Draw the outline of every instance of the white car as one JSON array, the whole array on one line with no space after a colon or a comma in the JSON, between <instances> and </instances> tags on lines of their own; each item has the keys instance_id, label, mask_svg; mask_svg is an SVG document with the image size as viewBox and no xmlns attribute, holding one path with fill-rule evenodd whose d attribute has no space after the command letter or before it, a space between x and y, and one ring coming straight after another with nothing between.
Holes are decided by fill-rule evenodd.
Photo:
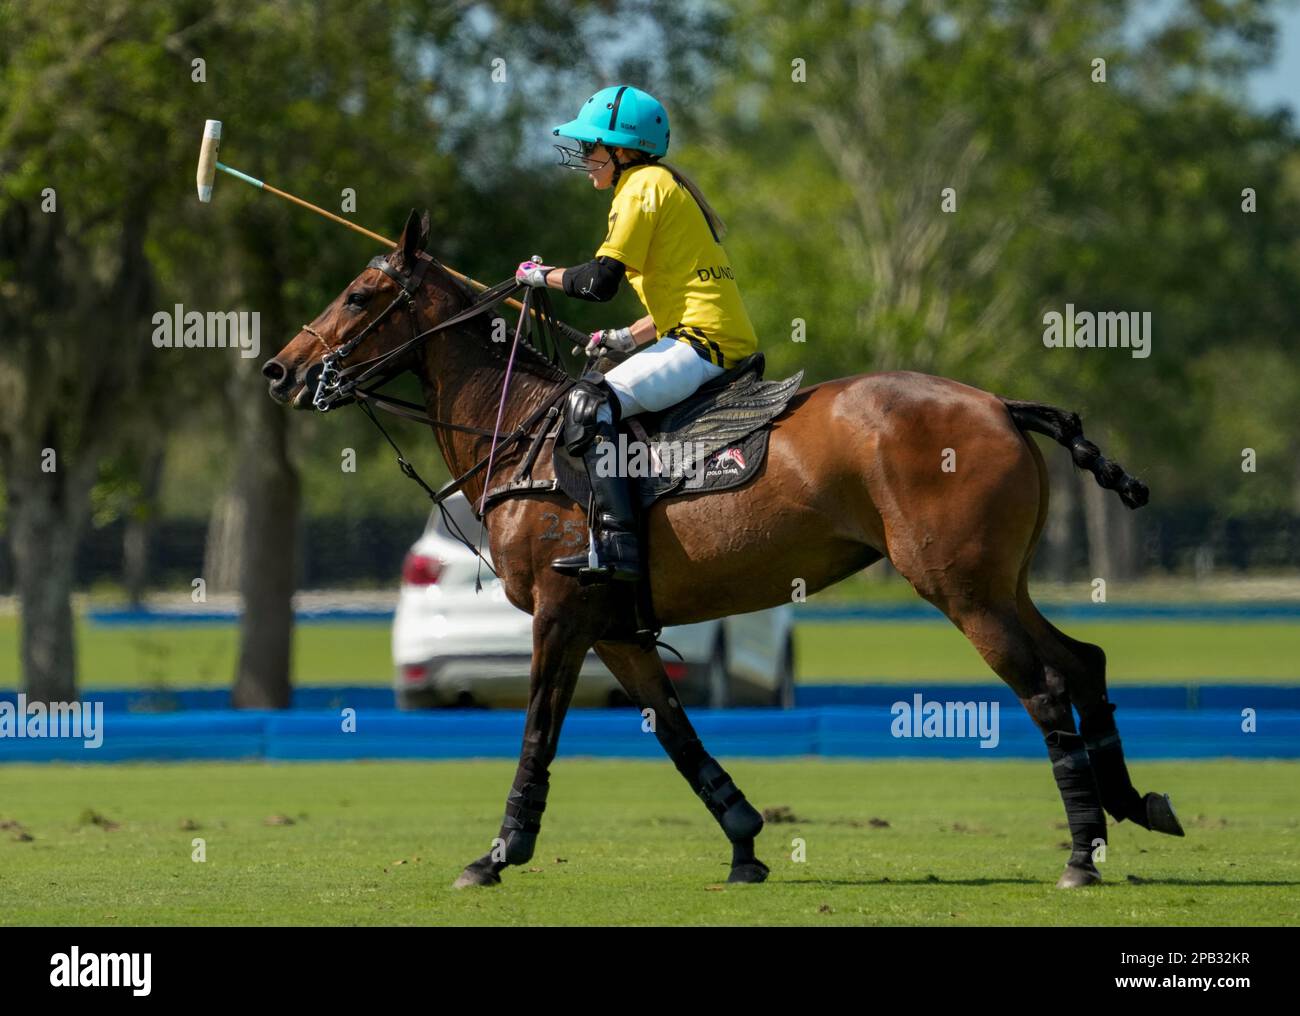
<instances>
[{"instance_id":1,"label":"white car","mask_svg":"<svg viewBox=\"0 0 1300 1016\"><path fill-rule=\"evenodd\" d=\"M523 708L527 705L532 639L532 617L510 604L498 579L484 566L482 592L474 592L479 561L447 528L437 507L430 514L424 534L410 550L403 565L401 590L393 627L396 702L403 710L444 706L501 706ZM666 670L684 704L713 706L754 705L793 706L794 694L793 609L788 605L759 612L694 624L665 628L660 639L680 651L684 664L662 649ZM601 707L623 705L629 701L611 672L590 652L577 684L573 704ZM445 503L449 514L463 535L477 546L480 526L465 498L459 493Z\"/></svg>"}]
</instances>

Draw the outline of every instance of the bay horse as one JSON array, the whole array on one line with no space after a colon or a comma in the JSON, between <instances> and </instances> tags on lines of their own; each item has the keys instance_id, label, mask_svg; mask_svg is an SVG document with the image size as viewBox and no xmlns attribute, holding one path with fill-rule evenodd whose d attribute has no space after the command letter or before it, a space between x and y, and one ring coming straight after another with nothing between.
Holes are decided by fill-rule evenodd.
<instances>
[{"instance_id":1,"label":"bay horse","mask_svg":"<svg viewBox=\"0 0 1300 1016\"><path fill-rule=\"evenodd\" d=\"M1044 459L1028 430L1053 437L1132 509L1146 502L1147 489L1083 437L1078 416L1043 404L1010 401L952 380L907 371L847 377L804 388L772 426L767 462L751 482L730 491L660 500L648 510L649 581L654 611L665 626L696 622L790 603L796 582L813 593L885 558L968 638L992 670L1013 690L1043 734L1072 834L1072 854L1057 884L1066 889L1099 882L1093 851L1106 840L1105 812L1155 831L1183 835L1167 795L1138 793L1130 780L1108 696L1103 649L1065 636L1039 612L1029 595L1026 575L1047 514L1049 487ZM764 819L700 742L654 648L625 639L625 605L609 586L587 586L550 568L552 558L573 550L553 538L555 531L586 533L584 509L557 490L496 500L484 513L491 558L510 602L533 616L533 650L524 736L516 773L494 849L466 866L455 886L497 885L504 867L528 863L534 851L563 722L585 657L593 647L639 710L653 709L656 738L731 841L731 882L762 882L770 871L753 852ZM573 379L526 343L510 358L469 291L425 252L429 223L412 212L395 249L372 263L262 368L274 400L310 410L324 370L394 358L393 372L414 371L441 454L471 503L478 504L489 481L483 468L510 359L514 375L501 414L500 433L509 433L559 401ZM527 450L517 442L496 448L495 477L516 466Z\"/></svg>"}]
</instances>

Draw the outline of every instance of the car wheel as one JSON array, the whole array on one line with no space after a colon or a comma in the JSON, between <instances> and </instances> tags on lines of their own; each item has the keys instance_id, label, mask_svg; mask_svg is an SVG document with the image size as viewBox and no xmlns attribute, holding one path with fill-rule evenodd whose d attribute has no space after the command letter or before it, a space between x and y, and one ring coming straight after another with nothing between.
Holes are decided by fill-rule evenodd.
<instances>
[{"instance_id":1,"label":"car wheel","mask_svg":"<svg viewBox=\"0 0 1300 1016\"><path fill-rule=\"evenodd\" d=\"M725 708L731 705L730 676L727 671L726 647L724 638L720 635L709 660L706 678L709 708Z\"/></svg>"},{"instance_id":2,"label":"car wheel","mask_svg":"<svg viewBox=\"0 0 1300 1016\"><path fill-rule=\"evenodd\" d=\"M606 708L613 709L625 709L635 706L632 700L625 691L620 688L610 690L607 695Z\"/></svg>"},{"instance_id":3,"label":"car wheel","mask_svg":"<svg viewBox=\"0 0 1300 1016\"><path fill-rule=\"evenodd\" d=\"M421 710L432 709L437 706L436 697L431 689L397 691L397 705L400 710Z\"/></svg>"},{"instance_id":4,"label":"car wheel","mask_svg":"<svg viewBox=\"0 0 1300 1016\"><path fill-rule=\"evenodd\" d=\"M795 682L794 649L793 639L791 635L786 641L777 675L777 680L772 703L777 707L783 709L792 709L795 704Z\"/></svg>"}]
</instances>

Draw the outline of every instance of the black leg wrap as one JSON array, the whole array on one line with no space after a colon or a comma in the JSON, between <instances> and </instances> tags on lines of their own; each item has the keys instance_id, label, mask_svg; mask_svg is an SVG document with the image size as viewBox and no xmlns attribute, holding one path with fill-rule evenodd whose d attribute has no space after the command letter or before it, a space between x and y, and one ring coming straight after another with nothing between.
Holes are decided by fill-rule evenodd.
<instances>
[{"instance_id":1,"label":"black leg wrap","mask_svg":"<svg viewBox=\"0 0 1300 1016\"><path fill-rule=\"evenodd\" d=\"M549 784L527 783L513 786L509 794L502 826L502 835L506 843L506 863L512 865L525 864L533 855L536 840L541 828L540 821L545 808Z\"/></svg>"},{"instance_id":2,"label":"black leg wrap","mask_svg":"<svg viewBox=\"0 0 1300 1016\"><path fill-rule=\"evenodd\" d=\"M1106 840L1106 825L1096 781L1082 735L1061 731L1052 731L1045 739L1055 778L1065 806L1072 837L1072 851L1069 864L1089 868L1093 868L1092 853L1095 840Z\"/></svg>"},{"instance_id":3,"label":"black leg wrap","mask_svg":"<svg viewBox=\"0 0 1300 1016\"><path fill-rule=\"evenodd\" d=\"M733 849L732 862L733 867L743 864L752 864L759 863L755 854L753 837L732 842Z\"/></svg>"},{"instance_id":4,"label":"black leg wrap","mask_svg":"<svg viewBox=\"0 0 1300 1016\"><path fill-rule=\"evenodd\" d=\"M712 758L704 750L700 741L695 739L682 743L670 742L660 733L658 739L680 773L695 790L696 784L695 778L700 766Z\"/></svg>"},{"instance_id":5,"label":"black leg wrap","mask_svg":"<svg viewBox=\"0 0 1300 1016\"><path fill-rule=\"evenodd\" d=\"M763 827L763 818L735 785L731 778L703 748L700 741L693 740L678 748L665 746L679 771L718 822L732 844L754 839Z\"/></svg>"},{"instance_id":6,"label":"black leg wrap","mask_svg":"<svg viewBox=\"0 0 1300 1016\"><path fill-rule=\"evenodd\" d=\"M1105 703L1101 712L1085 719L1081 718L1080 729L1095 776L1104 809L1117 821L1130 820L1144 827L1148 825L1146 805L1142 797L1133 786L1125 763L1123 749L1113 716L1115 704Z\"/></svg>"}]
</instances>

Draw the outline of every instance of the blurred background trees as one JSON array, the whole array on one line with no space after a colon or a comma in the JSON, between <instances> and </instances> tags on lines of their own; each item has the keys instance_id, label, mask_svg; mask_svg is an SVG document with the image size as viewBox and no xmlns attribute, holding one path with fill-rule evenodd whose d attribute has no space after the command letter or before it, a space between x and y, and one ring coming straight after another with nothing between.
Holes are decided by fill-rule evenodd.
<instances>
[{"instance_id":1,"label":"blurred background trees","mask_svg":"<svg viewBox=\"0 0 1300 1016\"><path fill-rule=\"evenodd\" d=\"M223 161L334 209L351 189L357 222L394 233L410 207L429 208L436 254L474 277L495 282L532 252L562 265L589 257L603 232L606 202L580 175L554 169L548 131L599 86L628 79L660 95L673 114L673 159L698 178L732 228L727 244L773 373L803 368L811 381L876 369L918 369L1080 411L1091 436L1153 486L1153 506L1135 515L1073 478L1064 456L1052 456L1055 501L1038 568L1054 576L1188 570L1212 544L1232 567L1292 567L1300 560L1300 371L1296 367L1300 242L1300 150L1291 118L1245 102L1243 76L1272 56L1274 3L1144 4L1115 0L779 3L775 1L452 3L59 0L39 5L0 2L0 586L22 599L22 677L30 693L66 699L76 685L71 592L106 579L128 596L189 592L193 578L240 594L247 610L235 701L253 706L287 703L292 591L305 585L391 584L428 507L360 417L294 415L271 404L256 369L375 253L367 241L223 177L209 206L196 201L192 176L204 119L224 120ZM186 309L259 311L262 355L250 361L231 351L154 349L150 316L180 302ZM1152 312L1153 355L1043 348L1043 314L1075 308ZM639 313L630 292L610 306L563 305L574 325L624 324ZM397 422L397 437L430 475L443 468L426 433ZM1242 449L1257 451L1258 472L1242 473ZM356 450L356 473L339 467L346 448Z\"/></svg>"}]
</instances>

